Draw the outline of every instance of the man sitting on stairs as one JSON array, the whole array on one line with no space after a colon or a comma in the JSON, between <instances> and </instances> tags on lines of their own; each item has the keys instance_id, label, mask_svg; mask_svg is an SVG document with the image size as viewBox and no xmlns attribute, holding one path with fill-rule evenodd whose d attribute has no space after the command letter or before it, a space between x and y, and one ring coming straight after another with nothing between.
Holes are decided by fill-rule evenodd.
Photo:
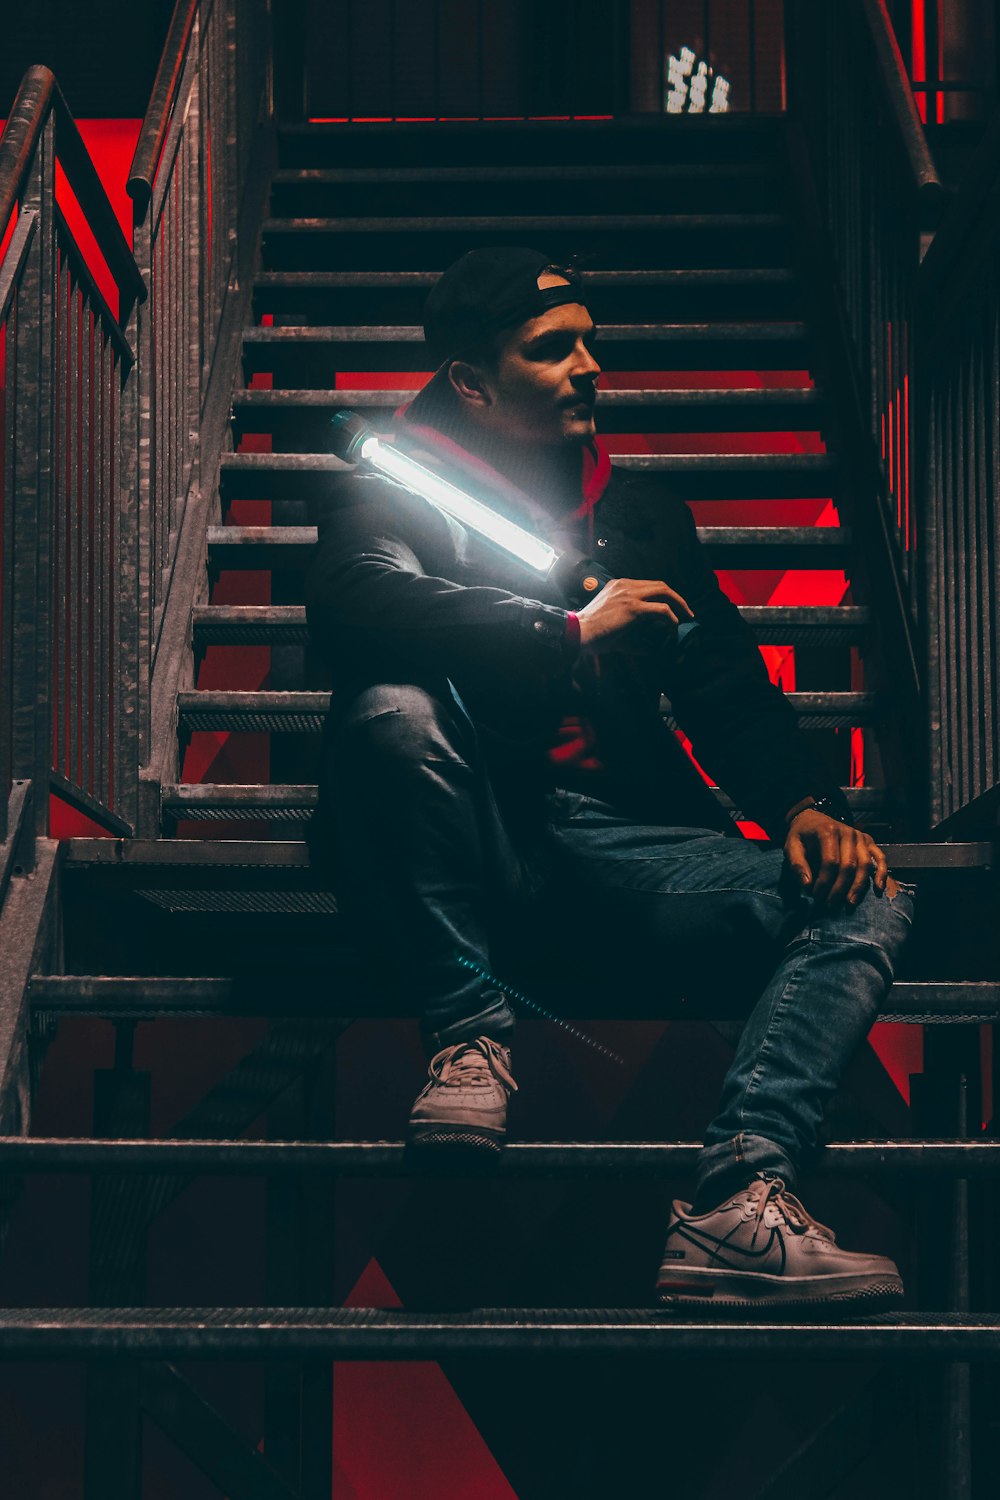
<instances>
[{"instance_id":1,"label":"man sitting on stairs","mask_svg":"<svg viewBox=\"0 0 1000 1500\"><path fill-rule=\"evenodd\" d=\"M332 712L325 733L319 807L308 832L314 860L335 874L341 911L359 945L405 984L420 1011L430 1077L410 1111L412 1143L500 1150L514 1081L510 1048L514 1019L495 946L511 914L539 962L584 972L616 1015L618 993L642 987L645 1013L677 996L745 996L752 1005L700 1156L694 1204L673 1203L657 1293L664 1304L745 1306L878 1302L903 1293L891 1259L843 1250L791 1192L843 1068L879 1013L912 922L913 890L890 878L882 849L852 825L846 800L814 755L784 694L770 683L752 632L718 585L687 507L653 476L613 469L595 438L594 326L578 276L531 249L500 247L469 252L438 280L426 301L425 336L438 371L398 418L395 442L559 548L574 545L615 577L577 612L552 582L534 584L457 521L377 476L347 476L320 522L319 548L306 584L309 628L332 673ZM770 834L769 845L743 838L660 715L662 693L703 768ZM681 646L677 626L697 622Z\"/></svg>"}]
</instances>

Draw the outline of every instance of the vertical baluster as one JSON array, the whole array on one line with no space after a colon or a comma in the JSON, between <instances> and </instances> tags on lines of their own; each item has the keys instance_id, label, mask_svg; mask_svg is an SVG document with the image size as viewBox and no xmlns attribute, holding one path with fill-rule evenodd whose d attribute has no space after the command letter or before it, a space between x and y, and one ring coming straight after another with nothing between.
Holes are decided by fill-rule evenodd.
<instances>
[{"instance_id":1,"label":"vertical baluster","mask_svg":"<svg viewBox=\"0 0 1000 1500\"><path fill-rule=\"evenodd\" d=\"M180 458L179 427L180 410L179 397L179 339L180 311L178 296L179 231L178 212L179 182L176 159L171 170L170 186L169 235L166 248L168 265L167 275L169 318L169 391L169 468L168 513L164 520L162 567L165 571L169 562L170 542L177 520Z\"/></svg>"},{"instance_id":2,"label":"vertical baluster","mask_svg":"<svg viewBox=\"0 0 1000 1500\"><path fill-rule=\"evenodd\" d=\"M185 422L183 432L187 442L187 485L199 474L199 424L201 397L201 376L198 353L200 336L198 309L200 305L199 271L200 259L200 213L197 165L197 134L188 123L180 149L183 156L184 185L181 197L184 288L184 299L182 305L181 336L183 341Z\"/></svg>"},{"instance_id":3,"label":"vertical baluster","mask_svg":"<svg viewBox=\"0 0 1000 1500\"><path fill-rule=\"evenodd\" d=\"M950 549L950 654L953 676L952 712L950 716L954 723L954 742L952 795L954 806L962 805L967 795L964 771L964 729L966 685L963 680L965 636L964 593L962 578L964 541L963 532L964 489L963 410L965 395L962 365L958 360L953 371L950 415L952 467L952 489L949 520L951 528Z\"/></svg>"},{"instance_id":4,"label":"vertical baluster","mask_svg":"<svg viewBox=\"0 0 1000 1500\"><path fill-rule=\"evenodd\" d=\"M659 89L657 111L663 113L666 107L666 67L665 44L665 22L664 9L666 0L657 0L657 38Z\"/></svg>"},{"instance_id":5,"label":"vertical baluster","mask_svg":"<svg viewBox=\"0 0 1000 1500\"><path fill-rule=\"evenodd\" d=\"M152 252L153 301L152 328L153 349L152 354L153 384L152 392L155 442L152 470L149 561L150 627L152 639L158 614L159 590L159 529L163 487L164 414L163 321L162 263L162 221L158 215L153 229Z\"/></svg>"},{"instance_id":6,"label":"vertical baluster","mask_svg":"<svg viewBox=\"0 0 1000 1500\"><path fill-rule=\"evenodd\" d=\"M992 785L1000 781L1000 715L995 697L1000 690L1000 562L1000 286L994 277L989 320L990 338L990 385L987 405L988 437L990 456L988 467L988 507L986 521L986 559L990 584L990 609L988 647L984 665L988 673L986 692L991 705ZM994 1117L1000 1104L994 1100Z\"/></svg>"},{"instance_id":7,"label":"vertical baluster","mask_svg":"<svg viewBox=\"0 0 1000 1500\"><path fill-rule=\"evenodd\" d=\"M68 419L69 269L65 257L60 253L58 264L58 283L56 299L57 337L55 369L53 462L55 478L55 564L53 576L53 683L52 694L55 736L54 766L64 773L67 759L66 716L68 563L67 498L68 474Z\"/></svg>"},{"instance_id":8,"label":"vertical baluster","mask_svg":"<svg viewBox=\"0 0 1000 1500\"><path fill-rule=\"evenodd\" d=\"M109 573L107 550L107 466L105 414L106 408L106 369L109 358L106 334L98 324L93 341L93 364L91 385L94 416L93 444L94 464L94 485L93 592L95 623L92 645L93 661L93 700L95 704L93 744L93 774L95 795L110 806L106 774L106 739L108 675L106 656L108 647L107 608Z\"/></svg>"},{"instance_id":9,"label":"vertical baluster","mask_svg":"<svg viewBox=\"0 0 1000 1500\"><path fill-rule=\"evenodd\" d=\"M11 650L13 599L13 520L15 501L12 485L11 459L13 452L12 425L16 402L16 341L17 292L13 288L8 311L0 326L0 841L7 837L7 810L12 781L12 689Z\"/></svg>"},{"instance_id":10,"label":"vertical baluster","mask_svg":"<svg viewBox=\"0 0 1000 1500\"><path fill-rule=\"evenodd\" d=\"M77 283L67 254L67 357L65 403L65 448L66 476L65 485L66 567L63 605L66 617L66 669L64 681L64 709L66 724L66 754L59 768L68 779L75 779L79 735L77 710L78 638L78 569L80 520L79 511L78 433L79 413Z\"/></svg>"},{"instance_id":11,"label":"vertical baluster","mask_svg":"<svg viewBox=\"0 0 1000 1500\"><path fill-rule=\"evenodd\" d=\"M756 10L757 0L747 0L747 34L748 58L749 108L751 113L756 113L757 107L757 83Z\"/></svg>"},{"instance_id":12,"label":"vertical baluster","mask_svg":"<svg viewBox=\"0 0 1000 1500\"><path fill-rule=\"evenodd\" d=\"M167 235L167 200L165 196L157 232L157 256L159 275L157 388L158 430L159 434L155 526L155 544L153 562L154 630L158 628L161 603L162 562L164 551L162 536L164 517L168 502L169 390L169 368L168 364L169 336L168 328L170 303L166 280L166 262L165 243Z\"/></svg>"},{"instance_id":13,"label":"vertical baluster","mask_svg":"<svg viewBox=\"0 0 1000 1500\"><path fill-rule=\"evenodd\" d=\"M123 758L127 751L121 731L125 688L123 680L119 596L124 558L121 545L121 525L118 513L120 461L119 400L120 394L120 360L115 353L112 362L111 377L108 384L109 400L109 485L108 508L112 573L109 591L109 627L111 651L110 657L112 690L109 702L108 736L109 752L109 782L112 807L124 778Z\"/></svg>"},{"instance_id":14,"label":"vertical baluster","mask_svg":"<svg viewBox=\"0 0 1000 1500\"><path fill-rule=\"evenodd\" d=\"M986 503L986 471L984 394L986 357L984 326L977 326L973 335L974 342L971 350L972 384L969 413L971 482L968 549L969 555L970 624L969 635L970 654L969 675L973 690L973 712L969 731L970 778L977 797L993 783L987 780L989 720L992 706L985 698L986 675L985 662L987 635L986 628L990 581L982 572L988 556L984 526Z\"/></svg>"},{"instance_id":15,"label":"vertical baluster","mask_svg":"<svg viewBox=\"0 0 1000 1500\"><path fill-rule=\"evenodd\" d=\"M139 646L137 568L140 555L137 509L135 505L138 422L136 373L133 363L125 357L118 358L117 484L118 492L129 501L122 509L120 528L122 564L118 584L120 630L119 672L121 681L122 716L120 722L120 742L122 746L121 772L118 783L118 810L135 827L138 817L140 756L143 746L143 712L139 693L146 687L138 656ZM136 311L133 305L127 322L127 341L130 348L135 348L137 329Z\"/></svg>"},{"instance_id":16,"label":"vertical baluster","mask_svg":"<svg viewBox=\"0 0 1000 1500\"><path fill-rule=\"evenodd\" d=\"M81 408L80 453L81 493L80 559L79 585L81 605L79 667L81 717L79 786L93 795L92 772L92 743L94 720L98 709L93 692L92 644L94 625L93 555L94 501L93 443L94 429L92 390L93 340L93 312L89 297L81 300L80 404Z\"/></svg>"},{"instance_id":17,"label":"vertical baluster","mask_svg":"<svg viewBox=\"0 0 1000 1500\"><path fill-rule=\"evenodd\" d=\"M974 332L960 363L961 392L959 438L956 448L959 455L961 478L958 515L959 545L957 550L959 605L959 666L962 689L961 722L962 785L961 798L963 804L975 797L975 786L972 771L978 707L975 689L974 643L977 633L975 626L975 564L969 552L974 543L975 487L975 427L973 413L975 375Z\"/></svg>"},{"instance_id":18,"label":"vertical baluster","mask_svg":"<svg viewBox=\"0 0 1000 1500\"><path fill-rule=\"evenodd\" d=\"M54 119L50 115L39 146L40 171L38 196L40 261L37 311L40 355L36 392L38 426L37 509L33 523L35 532L30 544L35 550L37 572L31 595L36 617L29 626L34 642L36 700L26 707L33 721L34 763L31 773L35 784L36 832L48 832L52 759L53 717L61 715L53 662L53 639L58 630L61 654L64 650L63 611L56 609L44 620L50 580L58 576L52 542L53 520L57 510L57 474L54 468L63 401L63 364L57 360L53 337L53 319L56 314L63 320L65 309L61 293L57 213L55 199L56 132ZM22 197L22 211L26 207L27 197Z\"/></svg>"}]
</instances>

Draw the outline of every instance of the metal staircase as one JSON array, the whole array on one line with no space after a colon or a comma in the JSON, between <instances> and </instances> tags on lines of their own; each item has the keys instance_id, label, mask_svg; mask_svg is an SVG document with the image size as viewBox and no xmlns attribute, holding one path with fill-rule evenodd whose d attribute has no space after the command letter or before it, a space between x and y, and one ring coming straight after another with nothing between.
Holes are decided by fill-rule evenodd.
<instances>
[{"instance_id":1,"label":"metal staircase","mask_svg":"<svg viewBox=\"0 0 1000 1500\"><path fill-rule=\"evenodd\" d=\"M87 1500L140 1500L144 1414L230 1499L331 1495L332 1360L446 1360L457 1384L502 1411L512 1369L540 1402L576 1357L615 1414L613 1432L561 1407L569 1494L641 1493L657 1436L646 1428L649 1380L760 1379L776 1366L805 1373L846 1358L873 1372L846 1401L819 1401L757 1495L777 1497L809 1473L812 1493L831 1493L876 1447L880 1419L902 1432L912 1451L906 1484L929 1500L974 1495L967 1426L973 1408L988 1431L1000 1336L995 1270L968 1243L994 1223L1000 1147L984 1119L982 1028L1000 1016L1000 958L994 934L996 841L986 833L959 843L927 839L911 760L899 751L901 708L887 598L880 592L853 431L784 119L751 116L590 124L280 125L253 284L234 276L211 371L200 388L202 484L173 526L158 614L151 601L150 727L134 834L39 843L31 887L9 839L1 933L22 939L4 982L5 1097L22 1101L0 1141L0 1173L12 1236L32 1200L16 1191L24 1178L91 1178L87 1297L22 1307L15 1283L0 1313L0 1358L87 1363ZM908 1311L836 1325L679 1322L645 1306L636 1269L604 1276L630 1226L650 1226L693 1166L695 1143L630 1135L626 1109L621 1139L514 1140L479 1192L484 1223L495 1191L517 1216L518 1193L548 1191L571 1206L549 1255L579 1257L579 1226L609 1260L572 1268L562 1306L555 1272L510 1238L520 1271L490 1279L457 1269L453 1288L424 1261L438 1303L414 1295L403 1310L344 1306L335 1253L350 1230L349 1184L409 1184L430 1216L457 1168L412 1164L397 1139L340 1138L352 1091L336 1056L354 1022L408 1016L406 994L386 987L338 928L336 894L310 866L300 830L315 805L316 748L330 697L308 650L301 585L336 464L325 449L329 415L347 405L385 426L424 366L419 309L436 273L465 248L501 240L579 255L601 336L598 423L620 465L661 473L692 506L714 564L747 590L743 613L791 687L789 696L897 872L918 884L920 924L883 1021L926 1025L924 1063L907 1111L868 1051L835 1110L815 1181L870 1184L908 1250ZM230 1304L169 1305L198 1280L191 1266L171 1264L170 1212L198 1180L220 1186L220 1208L200 1192L200 1233L225 1234L230 1178L264 1182ZM54 1137L34 1109L47 1051L88 1020L114 1027L114 1063L96 1072L92 1134ZM179 1118L154 1130L157 1036L183 1024L192 1054L239 1022L240 1056ZM188 1361L260 1361L260 1450L197 1388ZM614 1020L705 1022L721 1047L742 999L664 1003L635 975ZM585 973L556 975L512 959L514 981L574 1021L607 1021ZM227 767L257 769L242 782L184 775L213 758L197 736L228 734ZM593 1226L593 1202L628 1184L641 1208ZM521 1499L559 1493L551 1466L518 1478ZM839 602L814 603L816 576L844 572ZM399 1132L399 1090L388 1090L379 1130ZM781 603L760 602L761 576L786 575ZM677 1459L693 1485L709 1460ZM175 26L180 57L200 33ZM221 436L231 393L231 450ZM222 455L212 468L212 423Z\"/></svg>"}]
</instances>

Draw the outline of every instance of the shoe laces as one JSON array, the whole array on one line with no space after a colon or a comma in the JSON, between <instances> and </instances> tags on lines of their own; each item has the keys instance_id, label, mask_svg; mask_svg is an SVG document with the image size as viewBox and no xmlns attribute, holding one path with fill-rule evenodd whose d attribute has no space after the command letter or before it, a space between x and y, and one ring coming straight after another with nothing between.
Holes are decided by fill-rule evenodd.
<instances>
[{"instance_id":1,"label":"shoe laces","mask_svg":"<svg viewBox=\"0 0 1000 1500\"><path fill-rule=\"evenodd\" d=\"M443 1084L451 1080L456 1084L471 1083L482 1073L484 1067L509 1090L518 1091L508 1065L509 1052L493 1039L485 1036L472 1041L453 1044L439 1051L431 1060L428 1070L430 1078Z\"/></svg>"},{"instance_id":2,"label":"shoe laces","mask_svg":"<svg viewBox=\"0 0 1000 1500\"><path fill-rule=\"evenodd\" d=\"M834 1232L811 1216L797 1197L788 1190L780 1177L762 1177L748 1184L748 1192L755 1201L754 1208L757 1220L751 1241L753 1245L761 1227L765 1222L765 1214L769 1208L779 1215L791 1232L797 1234L814 1233L832 1243L835 1239Z\"/></svg>"}]
</instances>

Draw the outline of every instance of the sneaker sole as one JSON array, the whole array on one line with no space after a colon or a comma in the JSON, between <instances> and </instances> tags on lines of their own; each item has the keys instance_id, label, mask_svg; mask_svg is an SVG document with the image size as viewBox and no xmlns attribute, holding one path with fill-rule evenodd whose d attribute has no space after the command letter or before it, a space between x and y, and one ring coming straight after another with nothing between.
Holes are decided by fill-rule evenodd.
<instances>
[{"instance_id":1,"label":"sneaker sole","mask_svg":"<svg viewBox=\"0 0 1000 1500\"><path fill-rule=\"evenodd\" d=\"M410 1128L409 1144L411 1148L449 1149L496 1155L500 1154L506 1139L505 1132L492 1130L488 1127L435 1125Z\"/></svg>"},{"instance_id":2,"label":"sneaker sole","mask_svg":"<svg viewBox=\"0 0 1000 1500\"><path fill-rule=\"evenodd\" d=\"M692 1270L682 1280L676 1275L657 1283L656 1296L661 1305L673 1308L780 1308L864 1304L867 1311L899 1301L905 1293L899 1276L881 1275L874 1277L784 1278L761 1276L743 1272L726 1274L707 1270L702 1274Z\"/></svg>"}]
</instances>

